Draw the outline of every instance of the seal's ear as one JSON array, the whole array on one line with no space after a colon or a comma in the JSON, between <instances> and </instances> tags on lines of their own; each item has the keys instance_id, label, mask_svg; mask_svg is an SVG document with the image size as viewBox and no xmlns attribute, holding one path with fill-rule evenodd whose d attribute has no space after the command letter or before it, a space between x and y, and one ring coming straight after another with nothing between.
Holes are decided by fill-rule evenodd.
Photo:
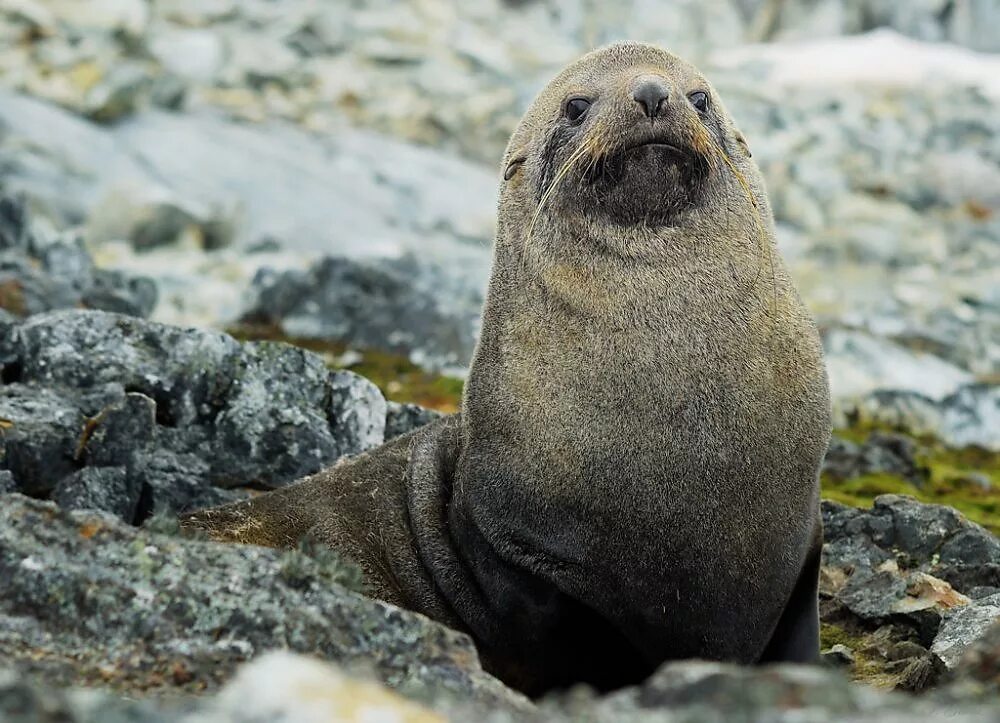
<instances>
[{"instance_id":1,"label":"seal's ear","mask_svg":"<svg viewBox=\"0 0 1000 723\"><path fill-rule=\"evenodd\" d=\"M738 143L743 149L748 157L752 157L752 153L746 140L742 133L740 131L736 131L735 138Z\"/></svg>"},{"instance_id":2,"label":"seal's ear","mask_svg":"<svg viewBox=\"0 0 1000 723\"><path fill-rule=\"evenodd\" d=\"M519 153L513 156L506 166L503 176L504 180L508 181L517 174L521 166L527 159L526 155Z\"/></svg>"}]
</instances>

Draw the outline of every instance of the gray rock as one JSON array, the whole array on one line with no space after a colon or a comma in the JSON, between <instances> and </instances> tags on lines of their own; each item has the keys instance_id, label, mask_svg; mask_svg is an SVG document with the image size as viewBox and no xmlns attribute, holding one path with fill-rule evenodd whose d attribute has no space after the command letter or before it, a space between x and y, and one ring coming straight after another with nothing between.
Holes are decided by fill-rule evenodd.
<instances>
[{"instance_id":1,"label":"gray rock","mask_svg":"<svg viewBox=\"0 0 1000 723\"><path fill-rule=\"evenodd\" d=\"M527 709L527 702L482 671L470 639L418 615L366 598L341 586L345 563L249 546L235 546L169 537L130 527L108 515L64 512L51 504L6 494L0 507L0 574L6 582L0 598L0 619L6 619L0 638L0 653L6 663L53 683L82 683L96 678L124 690L191 692L218 686L242 661L271 649L284 649L310 654L348 666L364 666L385 683L400 690L460 699L514 711ZM282 572L294 564L294 580Z\"/></svg>"},{"instance_id":2,"label":"gray rock","mask_svg":"<svg viewBox=\"0 0 1000 723\"><path fill-rule=\"evenodd\" d=\"M246 345L231 367L233 377L225 407L216 418L214 426L218 442L229 452L213 463L215 476L224 483L240 485L257 484L272 487L316 471L346 453L356 453L370 447L373 439L381 440L382 429L372 430L361 420L343 420L339 444L323 403L329 393L339 400L353 392L356 396L341 403L342 417L356 404L369 401L368 395L356 392L355 387L361 386L368 392L368 382L353 374L332 378L321 357L284 344L261 342Z\"/></svg>"},{"instance_id":3,"label":"gray rock","mask_svg":"<svg viewBox=\"0 0 1000 723\"><path fill-rule=\"evenodd\" d=\"M441 417L442 413L435 410L425 408L415 404L403 404L390 401L387 405L385 432L385 441L409 432Z\"/></svg>"},{"instance_id":4,"label":"gray rock","mask_svg":"<svg viewBox=\"0 0 1000 723\"><path fill-rule=\"evenodd\" d=\"M135 519L141 491L136 479L130 476L125 467L86 467L62 479L56 486L52 493L52 499L61 507L68 510L95 510L107 512L128 523L132 523Z\"/></svg>"},{"instance_id":5,"label":"gray rock","mask_svg":"<svg viewBox=\"0 0 1000 723\"><path fill-rule=\"evenodd\" d=\"M97 466L111 466L128 464L135 449L145 447L154 442L157 406L155 402L147 396L137 393L128 393L124 398L107 407L89 421L83 446L86 463Z\"/></svg>"},{"instance_id":6,"label":"gray rock","mask_svg":"<svg viewBox=\"0 0 1000 723\"><path fill-rule=\"evenodd\" d=\"M886 473L893 474L919 485L927 480L928 471L916 462L917 444L912 438L899 434L875 432L861 445L833 436L823 463L823 472L836 479L844 480L862 475L876 473Z\"/></svg>"},{"instance_id":7,"label":"gray rock","mask_svg":"<svg viewBox=\"0 0 1000 723\"><path fill-rule=\"evenodd\" d=\"M107 310L148 317L157 303L157 289L152 279L124 273L96 269L80 238L44 236L32 230L30 217L23 199L0 194L0 306L20 318L55 309L81 307Z\"/></svg>"},{"instance_id":8,"label":"gray rock","mask_svg":"<svg viewBox=\"0 0 1000 723\"><path fill-rule=\"evenodd\" d=\"M996 622L968 647L953 670L958 696L981 696L993 702L1000 691L1000 622Z\"/></svg>"},{"instance_id":9,"label":"gray rock","mask_svg":"<svg viewBox=\"0 0 1000 723\"><path fill-rule=\"evenodd\" d=\"M0 385L0 419L6 420L3 466L10 470L20 490L41 497L58 488L57 500L78 507L100 496L90 489L105 479L113 488L106 493L118 501L127 487L128 506L102 502L97 508L112 509L129 521L140 521L156 511L193 509L236 499L245 492L227 492L226 487L278 487L329 465L344 455L356 454L383 443L387 403L373 383L349 371L330 371L318 355L280 343L240 343L225 334L177 328L104 312L66 311L31 316L25 323L9 325L0 343L8 385ZM88 468L126 470L125 482L107 472L72 476L84 464Z\"/></svg>"},{"instance_id":10,"label":"gray rock","mask_svg":"<svg viewBox=\"0 0 1000 723\"><path fill-rule=\"evenodd\" d=\"M867 686L854 684L837 671L819 667L782 665L761 667L739 667L709 662L691 661L666 664L642 685L616 692L596 701L583 696L565 705L564 712L570 719L598 721L643 721L723 723L730 720L767 721L889 721L901 723L949 712L960 720L986 720L991 714L987 705L936 704L933 699L881 693Z\"/></svg>"},{"instance_id":11,"label":"gray rock","mask_svg":"<svg viewBox=\"0 0 1000 723\"><path fill-rule=\"evenodd\" d=\"M940 400L956 391L961 386L973 382L973 377L969 372L929 354L913 352L885 339L881 339L867 333L838 329L833 329L824 334L824 349L832 387L843 397L862 396L877 389L895 389L918 392L934 400Z\"/></svg>"},{"instance_id":12,"label":"gray rock","mask_svg":"<svg viewBox=\"0 0 1000 723\"><path fill-rule=\"evenodd\" d=\"M1000 623L1000 593L991 596L977 599L967 605L957 607L945 613L939 630L930 649L941 658L950 669L956 667L964 653L977 641L985 636L987 630Z\"/></svg>"},{"instance_id":13,"label":"gray rock","mask_svg":"<svg viewBox=\"0 0 1000 723\"><path fill-rule=\"evenodd\" d=\"M825 541L824 550L824 565L838 568L875 570L886 562L895 562L904 570L925 573L945 581L960 592L979 586L1000 586L1000 540L985 529L967 520L954 509L940 505L922 504L910 498L894 495L884 495L877 498L870 510L856 509L828 501L822 503Z\"/></svg>"},{"instance_id":14,"label":"gray rock","mask_svg":"<svg viewBox=\"0 0 1000 723\"><path fill-rule=\"evenodd\" d=\"M951 446L960 447L975 445L994 451L1000 451L1000 386L982 383L965 386L937 402L917 393L897 391L877 391L855 402L842 405L840 410L842 417L850 416L860 423L887 426L903 430L915 435L927 434L938 437Z\"/></svg>"},{"instance_id":15,"label":"gray rock","mask_svg":"<svg viewBox=\"0 0 1000 723\"><path fill-rule=\"evenodd\" d=\"M408 355L415 354L427 365L438 367L467 365L475 342L475 320L479 298L469 298L465 314L455 315L441 309L438 297L432 290L420 288L417 279L429 275L413 257L401 260L360 262L344 258L326 257L306 271L260 272L254 280L255 301L243 317L243 322L278 326L286 335L341 341L358 348L375 348Z\"/></svg>"},{"instance_id":16,"label":"gray rock","mask_svg":"<svg viewBox=\"0 0 1000 723\"><path fill-rule=\"evenodd\" d=\"M384 442L387 416L387 403L377 386L365 378L347 370L338 370L331 373L329 378L330 396L328 411L331 425L338 444L338 455L354 454L376 447Z\"/></svg>"},{"instance_id":17,"label":"gray rock","mask_svg":"<svg viewBox=\"0 0 1000 723\"><path fill-rule=\"evenodd\" d=\"M84 426L84 416L80 409L64 396L53 391L32 385L14 383L0 386L0 424L4 425L3 444L3 467L10 471L20 491L34 495L48 494L62 478L74 472L78 467L76 452Z\"/></svg>"}]
</instances>

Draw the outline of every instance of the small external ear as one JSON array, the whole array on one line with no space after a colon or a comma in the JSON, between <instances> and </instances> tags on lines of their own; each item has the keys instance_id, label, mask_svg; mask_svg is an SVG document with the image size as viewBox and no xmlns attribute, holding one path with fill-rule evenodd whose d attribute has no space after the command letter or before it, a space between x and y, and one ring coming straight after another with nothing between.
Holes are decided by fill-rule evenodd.
<instances>
[{"instance_id":1,"label":"small external ear","mask_svg":"<svg viewBox=\"0 0 1000 723\"><path fill-rule=\"evenodd\" d=\"M745 151L748 157L752 157L752 153L747 142L745 138L741 132L737 131L735 135L736 140Z\"/></svg>"},{"instance_id":2,"label":"small external ear","mask_svg":"<svg viewBox=\"0 0 1000 723\"><path fill-rule=\"evenodd\" d=\"M526 160L526 156L522 155L517 155L508 162L503 175L504 180L507 181L511 179L519 170L521 166Z\"/></svg>"}]
</instances>

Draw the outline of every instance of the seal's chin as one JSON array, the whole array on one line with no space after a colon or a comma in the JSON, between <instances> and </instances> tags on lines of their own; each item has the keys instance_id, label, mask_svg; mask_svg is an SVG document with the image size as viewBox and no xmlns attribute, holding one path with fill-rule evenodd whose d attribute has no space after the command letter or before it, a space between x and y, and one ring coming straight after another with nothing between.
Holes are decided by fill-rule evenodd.
<instances>
[{"instance_id":1,"label":"seal's chin","mask_svg":"<svg viewBox=\"0 0 1000 723\"><path fill-rule=\"evenodd\" d=\"M588 172L582 185L582 208L586 213L598 215L620 224L656 226L674 225L683 211L695 205L698 201L707 166L703 157L694 151L660 139L651 139L624 147L608 155Z\"/></svg>"}]
</instances>

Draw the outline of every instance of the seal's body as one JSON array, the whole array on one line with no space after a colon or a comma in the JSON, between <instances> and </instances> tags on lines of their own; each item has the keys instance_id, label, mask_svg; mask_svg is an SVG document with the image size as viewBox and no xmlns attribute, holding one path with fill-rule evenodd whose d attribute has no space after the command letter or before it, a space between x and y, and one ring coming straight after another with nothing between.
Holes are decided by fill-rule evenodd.
<instances>
[{"instance_id":1,"label":"seal's body","mask_svg":"<svg viewBox=\"0 0 1000 723\"><path fill-rule=\"evenodd\" d=\"M821 535L818 511L818 471L830 432L828 391L818 336L774 249L771 216L762 182L745 143L709 85L692 66L651 45L621 44L593 52L562 72L539 96L513 136L507 152L491 281L461 412L283 490L189 518L218 538L282 546L309 532L357 559L367 571L375 595L472 633L488 670L529 693L584 680L605 689L637 680L666 659L692 657L737 661L812 660L818 655L817 581Z\"/></svg>"}]
</instances>

